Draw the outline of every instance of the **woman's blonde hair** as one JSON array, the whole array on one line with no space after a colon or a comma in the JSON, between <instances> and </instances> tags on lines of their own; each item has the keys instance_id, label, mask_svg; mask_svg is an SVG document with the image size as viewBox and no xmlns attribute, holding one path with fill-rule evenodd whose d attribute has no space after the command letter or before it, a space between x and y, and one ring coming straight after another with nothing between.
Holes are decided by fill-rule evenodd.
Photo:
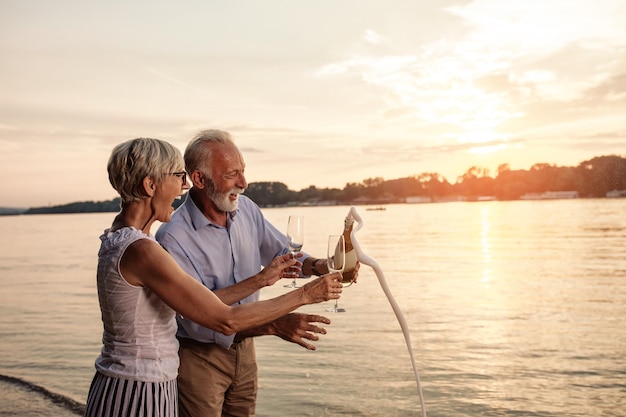
<instances>
[{"instance_id":1,"label":"woman's blonde hair","mask_svg":"<svg viewBox=\"0 0 626 417\"><path fill-rule=\"evenodd\" d=\"M119 144L113 149L107 164L107 169L110 183L120 195L122 205L147 197L143 185L144 178L152 177L156 184L160 184L164 177L172 172L181 171L184 164L180 151L175 147L167 142L158 139L144 138L137 138Z\"/></svg>"}]
</instances>

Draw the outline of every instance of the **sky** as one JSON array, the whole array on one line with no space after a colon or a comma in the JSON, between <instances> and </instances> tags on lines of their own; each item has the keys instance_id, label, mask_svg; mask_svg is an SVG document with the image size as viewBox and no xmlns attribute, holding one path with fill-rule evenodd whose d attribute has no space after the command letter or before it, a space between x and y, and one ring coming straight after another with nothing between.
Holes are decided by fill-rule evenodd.
<instances>
[{"instance_id":1,"label":"sky","mask_svg":"<svg viewBox=\"0 0 626 417\"><path fill-rule=\"evenodd\" d=\"M501 163L525 171L538 162L571 167L599 155L626 155L626 3L622 0L386 0L296 0L168 1L0 0L0 207L32 207L111 199L118 196L107 181L106 162L114 145L139 136L165 139L183 151L189 140L201 129L215 128L230 131L244 155L248 182L279 181L296 191L310 186L339 188L373 178L395 179L436 172L453 183L472 167L486 168L494 178Z\"/></svg>"}]
</instances>

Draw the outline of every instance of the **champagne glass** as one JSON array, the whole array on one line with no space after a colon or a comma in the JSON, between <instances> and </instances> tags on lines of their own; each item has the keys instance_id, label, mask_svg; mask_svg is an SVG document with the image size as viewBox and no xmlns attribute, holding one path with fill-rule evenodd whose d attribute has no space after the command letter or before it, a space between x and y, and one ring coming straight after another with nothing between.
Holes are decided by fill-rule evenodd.
<instances>
[{"instance_id":1,"label":"champagne glass","mask_svg":"<svg viewBox=\"0 0 626 417\"><path fill-rule=\"evenodd\" d=\"M328 240L327 255L327 261L329 273L339 272L342 273L345 265L345 244L343 235L330 235ZM343 308L338 306L338 300L336 299L333 307L326 309L329 312L334 312L338 313L347 311ZM345 283L342 280L342 284L345 288L353 282Z\"/></svg>"},{"instance_id":2,"label":"champagne glass","mask_svg":"<svg viewBox=\"0 0 626 417\"><path fill-rule=\"evenodd\" d=\"M301 251L304 241L304 217L297 215L291 215L288 220L287 235L287 243L290 251L294 257ZM297 288L302 287L296 282L296 278L294 277L291 283L283 286L287 288Z\"/></svg>"}]
</instances>

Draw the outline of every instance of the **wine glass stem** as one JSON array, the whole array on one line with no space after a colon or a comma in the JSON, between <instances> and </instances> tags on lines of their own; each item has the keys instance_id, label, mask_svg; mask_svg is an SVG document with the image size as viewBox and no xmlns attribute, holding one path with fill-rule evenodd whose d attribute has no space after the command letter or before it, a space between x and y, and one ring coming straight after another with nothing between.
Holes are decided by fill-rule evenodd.
<instances>
[{"instance_id":1,"label":"wine glass stem","mask_svg":"<svg viewBox=\"0 0 626 417\"><path fill-rule=\"evenodd\" d=\"M293 286L295 287L297 284L295 276L294 277L292 281ZM292 254L294 258L295 259L297 255L299 252L300 251L293 252L292 250Z\"/></svg>"}]
</instances>

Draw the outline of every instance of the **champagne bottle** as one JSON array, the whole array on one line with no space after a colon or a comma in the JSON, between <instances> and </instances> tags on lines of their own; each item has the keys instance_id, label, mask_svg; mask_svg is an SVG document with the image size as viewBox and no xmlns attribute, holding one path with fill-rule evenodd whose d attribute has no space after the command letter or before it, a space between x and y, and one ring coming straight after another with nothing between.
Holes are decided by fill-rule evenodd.
<instances>
[{"instance_id":1,"label":"champagne bottle","mask_svg":"<svg viewBox=\"0 0 626 417\"><path fill-rule=\"evenodd\" d=\"M351 236L352 228L353 230L354 218L349 214L344 221L344 228L343 232L345 248L345 259L344 268L342 274L342 283L346 286L350 285L354 279L355 269L357 261L357 255L352 243Z\"/></svg>"}]
</instances>

